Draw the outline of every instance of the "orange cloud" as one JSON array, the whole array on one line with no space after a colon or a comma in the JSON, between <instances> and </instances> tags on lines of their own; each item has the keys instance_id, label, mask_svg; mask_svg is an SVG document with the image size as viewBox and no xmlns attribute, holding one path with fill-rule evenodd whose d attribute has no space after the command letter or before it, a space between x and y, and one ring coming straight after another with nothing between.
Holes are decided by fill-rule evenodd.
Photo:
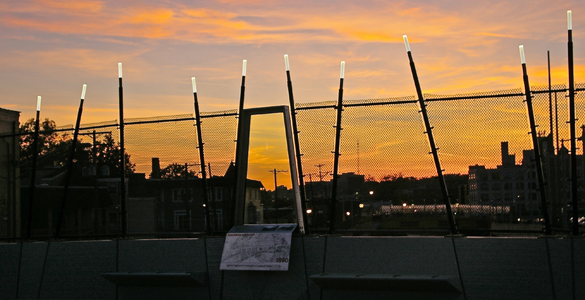
<instances>
[{"instance_id":1,"label":"orange cloud","mask_svg":"<svg viewBox=\"0 0 585 300\"><path fill-rule=\"evenodd\" d=\"M202 42L277 42L319 40L341 40L349 38L355 41L401 42L401 37L406 29L422 33L421 38L439 35L449 31L452 26L457 26L463 21L454 17L447 18L432 10L404 9L399 7L395 10L387 8L381 12L374 12L361 6L354 7L350 10L330 11L326 14L320 14L318 9L312 14L294 12L299 8L291 7L286 10L250 10L242 9L237 13L220 8L212 9L208 8L194 9L179 5L150 5L142 3L140 8L116 9L109 7L102 1L77 2L73 1L58 2L51 0L38 0L16 10L30 15L17 15L11 5L0 5L0 11L4 11L7 17L0 21L6 26L26 28L41 31L74 34L132 37L159 39L172 39ZM419 21L428 18L439 19L432 26ZM248 16L256 19L253 23L245 20ZM281 20L277 25L266 20ZM396 27L400 22L405 25Z\"/></svg>"},{"instance_id":2,"label":"orange cloud","mask_svg":"<svg viewBox=\"0 0 585 300\"><path fill-rule=\"evenodd\" d=\"M41 6L45 8L55 9L56 11L79 12L84 14L97 13L101 11L104 5L104 1L93 1L91 0L87 1L65 0L60 1L48 0L37 0L36 2Z\"/></svg>"},{"instance_id":3,"label":"orange cloud","mask_svg":"<svg viewBox=\"0 0 585 300\"><path fill-rule=\"evenodd\" d=\"M171 22L174 14L172 10L166 9L158 9L154 11L147 11L141 12L131 17L131 23L136 23L157 24L162 24Z\"/></svg>"},{"instance_id":4,"label":"orange cloud","mask_svg":"<svg viewBox=\"0 0 585 300\"><path fill-rule=\"evenodd\" d=\"M52 14L65 15L81 15L86 16L99 13L104 9L104 1L89 0L85 1L65 0L56 1L52 0L23 0L16 2L2 2L0 5L0 10L12 14L17 13L40 14L48 15Z\"/></svg>"},{"instance_id":5,"label":"orange cloud","mask_svg":"<svg viewBox=\"0 0 585 300\"><path fill-rule=\"evenodd\" d=\"M100 76L108 76L112 74L117 74L117 62L129 62L133 66L129 71L138 69L142 72L136 72L135 76L139 76L144 71L153 68L137 57L148 50L143 50L125 53L119 53L111 51L105 51L89 49L58 49L45 51L40 50L27 52L21 51L13 52L10 57L0 57L0 60L5 67L9 67L17 69L28 68L38 71L40 65L47 67L59 66L80 71L84 73L90 73Z\"/></svg>"},{"instance_id":6,"label":"orange cloud","mask_svg":"<svg viewBox=\"0 0 585 300\"><path fill-rule=\"evenodd\" d=\"M481 33L476 33L473 35L480 36L496 37L513 38L518 38L518 36L513 35L509 34L505 34L488 32L479 32Z\"/></svg>"}]
</instances>

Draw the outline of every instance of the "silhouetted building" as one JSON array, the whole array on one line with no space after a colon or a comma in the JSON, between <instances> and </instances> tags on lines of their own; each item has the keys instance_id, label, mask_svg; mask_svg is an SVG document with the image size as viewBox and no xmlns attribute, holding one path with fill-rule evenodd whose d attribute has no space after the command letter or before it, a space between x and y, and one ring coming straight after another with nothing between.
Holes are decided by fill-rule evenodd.
<instances>
[{"instance_id":1,"label":"silhouetted building","mask_svg":"<svg viewBox=\"0 0 585 300\"><path fill-rule=\"evenodd\" d=\"M155 232L205 232L207 212L209 209L210 223L213 230L225 231L229 229L233 221L233 194L235 179L235 166L231 163L224 176L213 176L207 179L208 191L208 207L204 207L203 190L203 180L199 177L183 177L167 179L154 178L146 179L142 176L141 178L131 178L129 185L130 189L128 198L130 202L142 203L142 214L136 214L132 219L129 204L129 231L131 222L138 224L155 224ZM246 223L258 224L263 222L263 211L260 192L264 187L260 181L248 179L246 183L246 209L244 219ZM161 169L157 160L153 159L153 175L157 167ZM152 216L152 222L149 221Z\"/></svg>"},{"instance_id":2,"label":"silhouetted building","mask_svg":"<svg viewBox=\"0 0 585 300\"><path fill-rule=\"evenodd\" d=\"M538 191L538 185L533 150L523 150L522 164L516 165L515 160L515 154L508 154L508 142L502 142L501 146L502 164L493 169L489 169L482 165L469 166L469 203L484 205L502 205L509 206L511 211L510 218L517 221L535 221L542 217L540 195ZM552 135L539 137L539 144L541 151L541 158L546 185L547 199L550 204L549 208L552 212L551 218L555 227L565 227L568 219L566 206L570 200L570 165L569 152L563 144L555 154ZM578 167L582 173L582 155L578 155L579 162Z\"/></svg>"},{"instance_id":3,"label":"silhouetted building","mask_svg":"<svg viewBox=\"0 0 585 300\"><path fill-rule=\"evenodd\" d=\"M6 179L0 181L0 237L5 237L12 238L21 236L20 225L20 212L21 208L20 197L20 172L17 163L19 160L20 145L18 136L14 136L13 134L17 133L19 129L19 122L20 112L0 108L0 135L13 135L5 138L0 139L0 170L4 171L1 177Z\"/></svg>"},{"instance_id":4,"label":"silhouetted building","mask_svg":"<svg viewBox=\"0 0 585 300\"><path fill-rule=\"evenodd\" d=\"M110 197L107 188L103 187L97 188L90 186L69 186L61 224L60 236L83 236L109 234L118 234L117 213L111 224L108 213L108 208L112 207L115 200ZM31 237L47 237L54 236L61 213L65 190L63 186L55 186L42 185L35 187L32 216L31 231ZM29 216L28 208L30 204L29 195L30 190L28 186L23 186L21 191L23 208L21 212L22 225L23 231L27 227Z\"/></svg>"}]
</instances>

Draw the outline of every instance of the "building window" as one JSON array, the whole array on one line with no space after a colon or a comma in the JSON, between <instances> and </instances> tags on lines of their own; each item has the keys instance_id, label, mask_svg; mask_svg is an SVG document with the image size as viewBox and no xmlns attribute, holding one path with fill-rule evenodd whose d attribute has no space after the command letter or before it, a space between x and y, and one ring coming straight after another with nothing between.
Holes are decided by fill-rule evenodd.
<instances>
[{"instance_id":1,"label":"building window","mask_svg":"<svg viewBox=\"0 0 585 300\"><path fill-rule=\"evenodd\" d=\"M217 229L218 230L223 230L223 223L222 210L220 209L216 209L214 214L214 210L210 210L210 212L209 214L211 219L210 222L212 227ZM207 219L206 221L207 216L205 214L205 224L207 224Z\"/></svg>"},{"instance_id":2,"label":"building window","mask_svg":"<svg viewBox=\"0 0 585 300\"><path fill-rule=\"evenodd\" d=\"M250 201L247 207L247 218L248 224L255 224L257 223L256 216L256 206L251 202Z\"/></svg>"},{"instance_id":3,"label":"building window","mask_svg":"<svg viewBox=\"0 0 585 300\"><path fill-rule=\"evenodd\" d=\"M223 189L220 187L215 187L214 190L214 200L217 201L222 201L223 197Z\"/></svg>"},{"instance_id":4,"label":"building window","mask_svg":"<svg viewBox=\"0 0 585 300\"><path fill-rule=\"evenodd\" d=\"M172 196L173 202L180 202L187 201L192 202L193 200L193 196L192 189L190 188L174 188L176 189L172 189Z\"/></svg>"},{"instance_id":5,"label":"building window","mask_svg":"<svg viewBox=\"0 0 585 300\"><path fill-rule=\"evenodd\" d=\"M189 210L189 216L185 210L175 210L174 213L174 230L190 230L190 219L191 215Z\"/></svg>"}]
</instances>

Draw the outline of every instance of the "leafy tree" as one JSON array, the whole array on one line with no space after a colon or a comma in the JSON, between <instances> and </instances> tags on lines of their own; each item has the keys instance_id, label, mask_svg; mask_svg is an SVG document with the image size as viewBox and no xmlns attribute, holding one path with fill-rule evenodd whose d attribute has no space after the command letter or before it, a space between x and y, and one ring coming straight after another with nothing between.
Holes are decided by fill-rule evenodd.
<instances>
[{"instance_id":1,"label":"leafy tree","mask_svg":"<svg viewBox=\"0 0 585 300\"><path fill-rule=\"evenodd\" d=\"M66 133L60 136L55 132L56 124L53 120L47 118L39 123L39 134L36 152L41 156L51 152L57 148L67 137ZM25 134L20 136L20 144L21 146L20 161L27 161L31 159L35 150L33 147L35 127L35 119L31 118L20 126L20 132Z\"/></svg>"},{"instance_id":2,"label":"leafy tree","mask_svg":"<svg viewBox=\"0 0 585 300\"><path fill-rule=\"evenodd\" d=\"M120 145L116 143L111 134L112 133L108 133L103 135L102 141L96 141L96 157L93 157L93 153L89 155L94 158L90 160L92 164L96 163L99 169L103 166L110 166L110 171L112 176L120 176ZM125 174L131 174L135 172L135 164L131 163L129 154L125 152L124 154L125 170ZM85 149L90 153L92 153L92 149L90 148Z\"/></svg>"},{"instance_id":3,"label":"leafy tree","mask_svg":"<svg viewBox=\"0 0 585 300\"><path fill-rule=\"evenodd\" d=\"M37 149L39 157L38 162L38 167L47 166L65 166L69 158L71 146L73 141L72 134L67 132L59 134L56 130L57 124L52 120L47 118L40 123L40 131ZM95 145L78 142L76 148L74 163L79 166L97 165L98 170L104 166L108 166L110 170L110 176L120 176L120 146L115 141L110 133L101 135L101 139L97 140ZM33 146L34 136L35 119L29 119L20 126L21 133L26 133L20 137L21 147L21 153L20 158L22 165L30 161L34 152ZM135 164L131 163L129 154L125 152L125 171L127 175L135 172ZM93 147L95 146L95 156Z\"/></svg>"},{"instance_id":4,"label":"leafy tree","mask_svg":"<svg viewBox=\"0 0 585 300\"><path fill-rule=\"evenodd\" d=\"M181 178L185 178L186 173L185 171L187 167L187 176L190 177L195 177L196 175L194 170L188 170L188 168L186 165L182 164L175 163L171 163L164 168L160 170L161 178L164 179ZM151 176L152 178L152 173Z\"/></svg>"}]
</instances>

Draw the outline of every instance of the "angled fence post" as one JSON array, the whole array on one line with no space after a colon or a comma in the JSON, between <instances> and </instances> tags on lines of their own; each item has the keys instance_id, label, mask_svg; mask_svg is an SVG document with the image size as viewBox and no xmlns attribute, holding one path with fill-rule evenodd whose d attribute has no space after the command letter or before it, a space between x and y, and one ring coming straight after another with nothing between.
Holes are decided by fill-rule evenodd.
<instances>
[{"instance_id":1,"label":"angled fence post","mask_svg":"<svg viewBox=\"0 0 585 300\"><path fill-rule=\"evenodd\" d=\"M299 183L300 194L302 210L303 219L308 221L307 213L306 200L306 195L302 165L299 138L298 133L299 133L298 129L296 116L295 103L293 95L292 83L290 73L288 55L284 55L287 80L288 93L291 112L290 111L291 116L293 136L294 137L295 149ZM305 226L305 232L309 234L309 226Z\"/></svg>"},{"instance_id":2,"label":"angled fence post","mask_svg":"<svg viewBox=\"0 0 585 300\"><path fill-rule=\"evenodd\" d=\"M81 119L86 90L86 86L84 83L82 90L81 98L77 116L75 129L71 147L70 151L70 155L67 162L67 170L66 177L64 185L64 192L60 210L59 213L59 217L56 225L55 238L60 238L61 227L65 212L66 204L71 177L73 169L73 165L78 138Z\"/></svg>"},{"instance_id":3,"label":"angled fence post","mask_svg":"<svg viewBox=\"0 0 585 300\"><path fill-rule=\"evenodd\" d=\"M194 106L197 130L198 146L199 150L200 162L202 176L203 194L203 198L205 207L206 221L206 231L209 235L212 229L211 227L210 216L209 211L211 207L209 207L209 199L207 179L206 168L204 156L204 144L202 138L201 119L200 115L198 99L197 94L196 81L195 77L192 77L192 82L194 101Z\"/></svg>"},{"instance_id":4,"label":"angled fence post","mask_svg":"<svg viewBox=\"0 0 585 300\"><path fill-rule=\"evenodd\" d=\"M119 80L119 114L120 122L119 120L120 143L120 194L121 226L122 232L122 236L127 236L127 219L126 198L125 175L125 156L124 133L124 121L123 98L122 71L122 64L118 62Z\"/></svg>"},{"instance_id":5,"label":"angled fence post","mask_svg":"<svg viewBox=\"0 0 585 300\"><path fill-rule=\"evenodd\" d=\"M247 164L247 162L242 162L240 158L237 156L240 152L240 148L242 148L241 141L240 142L241 137L245 132L249 132L249 127L247 131L243 128L243 117L245 93L245 82L246 76L247 60L243 60L241 86L238 116L238 118L236 148L235 171L241 169L241 163ZM235 178L235 186L233 190L233 197L232 201L233 209L233 223L231 227L235 225L243 224L244 220L244 205L239 205L240 201L245 202L245 199L238 200L239 195L245 195L245 186L246 182L245 180L240 184L237 178Z\"/></svg>"},{"instance_id":6,"label":"angled fence post","mask_svg":"<svg viewBox=\"0 0 585 300\"><path fill-rule=\"evenodd\" d=\"M36 116L34 137L32 147L33 152L32 155L31 174L31 178L29 190L29 206L27 228L26 232L24 236L28 240L31 236L32 224L33 210L35 183L36 172L38 152L37 150L38 146L40 119L41 96L38 96L37 101L37 105Z\"/></svg>"},{"instance_id":7,"label":"angled fence post","mask_svg":"<svg viewBox=\"0 0 585 300\"><path fill-rule=\"evenodd\" d=\"M569 120L571 147L570 151L571 171L571 195L573 212L572 217L573 220L572 225L572 235L579 235L579 225L578 221L579 217L578 192L577 157L576 152L577 148L576 129L575 100L574 66L573 51L572 24L572 11L567 11L568 31L568 59L569 107Z\"/></svg>"},{"instance_id":8,"label":"angled fence post","mask_svg":"<svg viewBox=\"0 0 585 300\"><path fill-rule=\"evenodd\" d=\"M532 101L532 97L528 78L523 45L519 46L521 58L524 84L527 109L528 115L534 152L535 158L534 156L535 161L536 173L539 186L539 192L541 200L541 208L545 224L545 231L546 235L551 235L551 229L550 220L549 216L546 193L540 148L536 127L534 114Z\"/></svg>"},{"instance_id":9,"label":"angled fence post","mask_svg":"<svg viewBox=\"0 0 585 300\"><path fill-rule=\"evenodd\" d=\"M331 234L335 231L337 193L338 173L340 150L340 137L342 128L341 127L341 122L343 107L343 89L345 66L345 62L342 60L341 65L340 82L339 86L338 99L336 109L337 109L335 142L334 159L332 186L331 207L330 216L329 233Z\"/></svg>"},{"instance_id":10,"label":"angled fence post","mask_svg":"<svg viewBox=\"0 0 585 300\"><path fill-rule=\"evenodd\" d=\"M438 155L438 149L436 146L432 130L433 128L430 124L426 107L415 65L410 48L407 37L406 35L403 35L404 40L409 60L411 70L417 93L419 105L426 131L434 161L442 193L450 228L450 234L458 234L458 229L454 219L451 207L450 200L445 180L443 174L443 172Z\"/></svg>"}]
</instances>

